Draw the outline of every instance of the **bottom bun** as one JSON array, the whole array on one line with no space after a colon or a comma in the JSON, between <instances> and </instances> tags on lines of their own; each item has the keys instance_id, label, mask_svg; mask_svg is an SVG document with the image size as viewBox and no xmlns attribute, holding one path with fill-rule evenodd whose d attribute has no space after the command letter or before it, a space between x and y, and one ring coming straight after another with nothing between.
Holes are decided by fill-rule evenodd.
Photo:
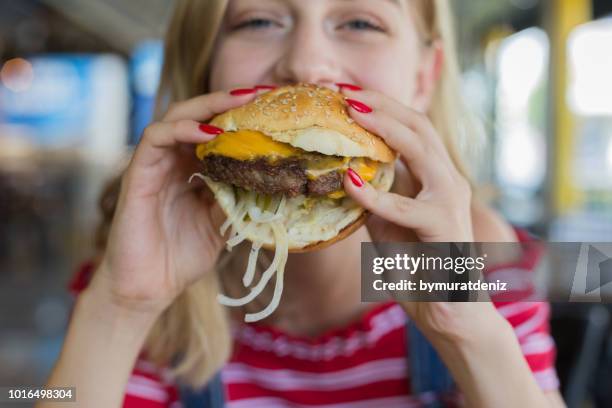
<instances>
[{"instance_id":1,"label":"bottom bun","mask_svg":"<svg viewBox=\"0 0 612 408\"><path fill-rule=\"evenodd\" d=\"M277 248L271 223L280 224L287 232L287 243L289 252L306 252L324 248L349 236L366 222L368 212L350 197L334 200L326 197L320 198L301 196L271 200L255 193L237 189L228 184L214 181L207 177L203 178L214 194L220 206L228 218L226 224L232 226L233 235L240 235L251 242L261 244L262 248L271 249ZM377 175L371 182L373 187L382 191L389 191L393 183L394 175L394 163L380 165Z\"/></svg>"}]
</instances>

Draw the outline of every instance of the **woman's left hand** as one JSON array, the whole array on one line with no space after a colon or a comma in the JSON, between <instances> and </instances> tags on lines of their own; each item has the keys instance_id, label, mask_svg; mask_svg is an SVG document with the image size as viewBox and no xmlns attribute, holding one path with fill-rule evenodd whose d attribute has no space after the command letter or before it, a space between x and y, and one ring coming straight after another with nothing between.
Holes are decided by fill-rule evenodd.
<instances>
[{"instance_id":1,"label":"woman's left hand","mask_svg":"<svg viewBox=\"0 0 612 408\"><path fill-rule=\"evenodd\" d=\"M373 241L401 241L400 229L408 238L414 232L420 242L473 242L471 210L471 186L455 166L440 136L427 117L378 92L370 91L354 91L343 88L342 92L346 95L350 114L361 126L384 139L387 144L399 154L400 162L396 171L395 192L380 192L348 171L345 180L345 191L375 216L376 228L369 228Z\"/></svg>"},{"instance_id":2,"label":"woman's left hand","mask_svg":"<svg viewBox=\"0 0 612 408\"><path fill-rule=\"evenodd\" d=\"M368 223L368 229L373 241L407 241L438 242L473 242L471 208L471 186L455 166L439 134L426 116L413 110L390 98L374 91L351 91L343 88L351 116L363 127L383 138L390 147L399 153L394 192L381 192L347 172L344 183L347 193L374 215ZM463 338L485 335L482 331L495 326L492 322L503 324L503 320L490 302L478 303L401 302L407 313L428 336L437 340L446 339L454 342Z\"/></svg>"}]
</instances>

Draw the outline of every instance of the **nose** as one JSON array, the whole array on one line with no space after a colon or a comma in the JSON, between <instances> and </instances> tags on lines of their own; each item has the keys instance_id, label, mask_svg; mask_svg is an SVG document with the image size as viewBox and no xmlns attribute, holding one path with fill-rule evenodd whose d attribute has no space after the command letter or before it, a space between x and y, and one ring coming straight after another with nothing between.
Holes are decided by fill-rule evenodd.
<instances>
[{"instance_id":1,"label":"nose","mask_svg":"<svg viewBox=\"0 0 612 408\"><path fill-rule=\"evenodd\" d=\"M274 72L276 81L282 84L303 82L317 84L323 86L331 86L341 79L341 65L334 52L333 45L325 33L324 29L313 24L305 23L296 27L286 41L284 51L277 63Z\"/></svg>"}]
</instances>

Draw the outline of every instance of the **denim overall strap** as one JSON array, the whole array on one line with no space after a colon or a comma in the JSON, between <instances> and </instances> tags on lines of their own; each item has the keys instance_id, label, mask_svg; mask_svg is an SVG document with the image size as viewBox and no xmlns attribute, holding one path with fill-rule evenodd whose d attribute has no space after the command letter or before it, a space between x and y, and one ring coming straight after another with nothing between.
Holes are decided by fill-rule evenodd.
<instances>
[{"instance_id":1,"label":"denim overall strap","mask_svg":"<svg viewBox=\"0 0 612 408\"><path fill-rule=\"evenodd\" d=\"M440 358L436 351L426 338L417 328L413 322L409 320L406 325L407 347L408 347L407 354L410 371L409 377L411 382L412 392L415 397L419 398L426 408L439 408L443 407L442 403L439 399L440 395L453 389L453 380L447 368Z\"/></svg>"},{"instance_id":2,"label":"denim overall strap","mask_svg":"<svg viewBox=\"0 0 612 408\"><path fill-rule=\"evenodd\" d=\"M200 389L196 390L189 388L181 388L180 391L181 399L183 404L183 408L223 408L225 404L225 394L220 373L217 373L206 386Z\"/></svg>"}]
</instances>

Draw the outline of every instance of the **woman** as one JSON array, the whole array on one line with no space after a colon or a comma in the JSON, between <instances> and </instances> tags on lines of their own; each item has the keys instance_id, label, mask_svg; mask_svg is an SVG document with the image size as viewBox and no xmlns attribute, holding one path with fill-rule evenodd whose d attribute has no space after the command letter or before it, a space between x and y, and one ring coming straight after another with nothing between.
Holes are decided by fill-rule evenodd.
<instances>
[{"instance_id":1,"label":"woman","mask_svg":"<svg viewBox=\"0 0 612 408\"><path fill-rule=\"evenodd\" d=\"M460 147L478 143L468 130L457 88L458 75L447 0L180 0L170 24L159 100L172 102L145 132L123 176L116 206L110 193L106 202L114 213L106 246L88 288L79 296L60 358L49 380L49 386L76 385L79 406L98 407L139 406L169 406L176 397L175 381L158 372L146 359L168 366L181 382L203 386L222 366L228 406L260 406L317 405L364 402L368 406L419 406L408 394L408 375L404 371L390 377L390 365L371 372L375 363L403 361L404 339L389 321L413 319L448 366L468 407L529 407L562 406L552 365L554 352L545 321L547 309L545 304L520 304L498 311L492 303L417 303L373 305L360 303L359 242L384 240L459 241L516 241L517 233L497 215L473 198ZM275 313L259 325L240 324L241 313L231 317L236 341L230 357L229 319L216 301L219 276L225 290L232 293L244 256L219 259L224 243L217 231L224 217L204 189L185 182L197 168L192 145L211 140L223 130L204 124L214 115L246 103L271 86L300 82L315 83L341 90L347 98L353 119L382 138L401 155L395 193L377 193L354 172L344 178L345 191L374 214L366 226L345 240L319 252L289 256L283 298ZM382 321L389 330L373 344L325 359L306 358L259 347L250 340L281 339L285 346L310 349L336 340L341 350L358 333L363 334ZM342 373L363 373L370 366L366 380L342 386ZM531 355L524 349L534 335L547 346ZM277 380L265 382L267 374Z\"/></svg>"}]
</instances>

